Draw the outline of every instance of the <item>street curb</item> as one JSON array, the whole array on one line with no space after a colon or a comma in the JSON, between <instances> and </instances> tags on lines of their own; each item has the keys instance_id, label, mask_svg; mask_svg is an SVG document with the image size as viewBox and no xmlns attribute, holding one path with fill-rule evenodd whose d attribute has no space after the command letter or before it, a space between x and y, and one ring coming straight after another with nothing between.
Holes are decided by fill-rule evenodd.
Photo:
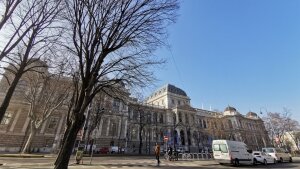
<instances>
[{"instance_id":1,"label":"street curb","mask_svg":"<svg viewBox=\"0 0 300 169\"><path fill-rule=\"evenodd\" d=\"M41 158L46 157L44 155L40 155L28 154L0 154L0 157L8 157L23 158Z\"/></svg>"}]
</instances>

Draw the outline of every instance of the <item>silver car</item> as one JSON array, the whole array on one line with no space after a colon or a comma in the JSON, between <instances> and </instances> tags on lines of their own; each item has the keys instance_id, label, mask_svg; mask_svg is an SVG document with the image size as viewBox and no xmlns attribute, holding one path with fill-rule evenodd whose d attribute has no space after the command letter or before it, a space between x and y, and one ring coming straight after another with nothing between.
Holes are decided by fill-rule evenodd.
<instances>
[{"instance_id":1,"label":"silver car","mask_svg":"<svg viewBox=\"0 0 300 169\"><path fill-rule=\"evenodd\" d=\"M275 158L270 155L260 151L253 151L252 155L254 156L254 162L256 163L260 163L266 165L271 163L274 164L278 161Z\"/></svg>"}]
</instances>

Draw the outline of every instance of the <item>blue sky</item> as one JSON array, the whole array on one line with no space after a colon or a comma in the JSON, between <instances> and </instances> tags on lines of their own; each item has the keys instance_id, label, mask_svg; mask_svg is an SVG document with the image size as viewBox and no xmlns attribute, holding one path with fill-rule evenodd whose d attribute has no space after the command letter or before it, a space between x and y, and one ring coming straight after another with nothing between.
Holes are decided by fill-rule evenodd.
<instances>
[{"instance_id":1,"label":"blue sky","mask_svg":"<svg viewBox=\"0 0 300 169\"><path fill-rule=\"evenodd\" d=\"M252 111L256 112L263 111L282 112L284 107L288 108L291 112L294 118L300 121L300 0L281 1L270 0L183 0L179 12L179 17L176 24L169 27L169 37L168 41L171 47L170 49L162 48L157 51L156 55L167 58L168 62L162 69L154 71L159 80L156 84L158 87L167 83L173 84L185 90L191 99L192 106L202 108L202 103L205 109L212 107L212 109L224 110L227 105L233 106L239 110L242 114Z\"/></svg>"}]
</instances>

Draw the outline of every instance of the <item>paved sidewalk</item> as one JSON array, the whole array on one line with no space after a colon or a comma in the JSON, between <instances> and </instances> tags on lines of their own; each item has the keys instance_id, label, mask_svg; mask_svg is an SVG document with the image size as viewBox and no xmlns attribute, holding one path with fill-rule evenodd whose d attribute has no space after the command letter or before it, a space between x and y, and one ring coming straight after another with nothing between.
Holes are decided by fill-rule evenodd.
<instances>
[{"instance_id":1,"label":"paved sidewalk","mask_svg":"<svg viewBox=\"0 0 300 169\"><path fill-rule=\"evenodd\" d=\"M133 169L136 168L157 168L156 161L154 157L150 158L124 157L120 158L116 157L97 157L93 158L92 165L90 165L90 158L86 157L84 159L83 164L78 165L74 163L74 157L72 157L70 161L69 168L72 169L103 169L124 168L122 169L129 168ZM8 160L4 160L0 158L0 163L4 161L4 165L0 168L7 169L54 169L53 163L56 158L42 158L40 162L39 159L27 159L17 158ZM160 168L177 168L179 169L183 167L196 167L200 164L211 164L215 163L212 160L208 161L167 161L162 158Z\"/></svg>"}]
</instances>

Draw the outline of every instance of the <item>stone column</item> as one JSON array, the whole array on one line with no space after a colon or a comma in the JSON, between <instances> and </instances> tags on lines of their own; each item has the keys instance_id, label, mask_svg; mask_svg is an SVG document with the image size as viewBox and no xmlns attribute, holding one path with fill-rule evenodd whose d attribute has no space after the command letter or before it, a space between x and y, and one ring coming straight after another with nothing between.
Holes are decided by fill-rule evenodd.
<instances>
[{"instance_id":1,"label":"stone column","mask_svg":"<svg viewBox=\"0 0 300 169\"><path fill-rule=\"evenodd\" d=\"M176 122L174 123L179 122L179 116L178 112L174 112L176 117Z\"/></svg>"},{"instance_id":2,"label":"stone column","mask_svg":"<svg viewBox=\"0 0 300 169\"><path fill-rule=\"evenodd\" d=\"M123 121L121 120L123 120L122 117L120 117L119 122L118 131L118 135L117 135L120 139L121 137L121 131L122 123Z\"/></svg>"},{"instance_id":3,"label":"stone column","mask_svg":"<svg viewBox=\"0 0 300 169\"><path fill-rule=\"evenodd\" d=\"M185 146L188 146L188 137L186 127L184 130L184 136L185 142Z\"/></svg>"},{"instance_id":4,"label":"stone column","mask_svg":"<svg viewBox=\"0 0 300 169\"><path fill-rule=\"evenodd\" d=\"M60 135L62 127L63 122L65 119L65 115L63 115L60 120L58 126L56 133L56 135Z\"/></svg>"},{"instance_id":5,"label":"stone column","mask_svg":"<svg viewBox=\"0 0 300 169\"><path fill-rule=\"evenodd\" d=\"M45 133L45 129L47 122L49 119L49 117L43 124L40 131L41 135L43 133ZM50 116L50 118L51 118L51 117Z\"/></svg>"},{"instance_id":6,"label":"stone column","mask_svg":"<svg viewBox=\"0 0 300 169\"><path fill-rule=\"evenodd\" d=\"M103 122L103 116L100 121L99 127L100 128L96 130L99 130L96 136L97 138L101 137L102 130Z\"/></svg>"},{"instance_id":7,"label":"stone column","mask_svg":"<svg viewBox=\"0 0 300 169\"><path fill-rule=\"evenodd\" d=\"M56 151L58 147L57 147L60 143L60 139L62 138L60 138L63 121L65 120L65 115L63 115L59 122L57 130L55 135L54 142L52 148L51 152L52 150L52 152L56 152Z\"/></svg>"},{"instance_id":8,"label":"stone column","mask_svg":"<svg viewBox=\"0 0 300 169\"><path fill-rule=\"evenodd\" d=\"M18 119L20 114L22 110L20 109L19 109L16 114L13 121L11 126L9 130L11 133L13 131Z\"/></svg>"},{"instance_id":9,"label":"stone column","mask_svg":"<svg viewBox=\"0 0 300 169\"><path fill-rule=\"evenodd\" d=\"M106 136L110 135L109 134L110 124L110 117L108 117L107 128L106 132Z\"/></svg>"},{"instance_id":10,"label":"stone column","mask_svg":"<svg viewBox=\"0 0 300 169\"><path fill-rule=\"evenodd\" d=\"M23 127L22 129L22 133L25 133L30 121L30 119L31 118L27 117Z\"/></svg>"},{"instance_id":11,"label":"stone column","mask_svg":"<svg viewBox=\"0 0 300 169\"><path fill-rule=\"evenodd\" d=\"M128 120L126 118L124 121L124 126L123 137L126 138L127 134L127 129L128 125L127 127L128 123Z\"/></svg>"}]
</instances>

